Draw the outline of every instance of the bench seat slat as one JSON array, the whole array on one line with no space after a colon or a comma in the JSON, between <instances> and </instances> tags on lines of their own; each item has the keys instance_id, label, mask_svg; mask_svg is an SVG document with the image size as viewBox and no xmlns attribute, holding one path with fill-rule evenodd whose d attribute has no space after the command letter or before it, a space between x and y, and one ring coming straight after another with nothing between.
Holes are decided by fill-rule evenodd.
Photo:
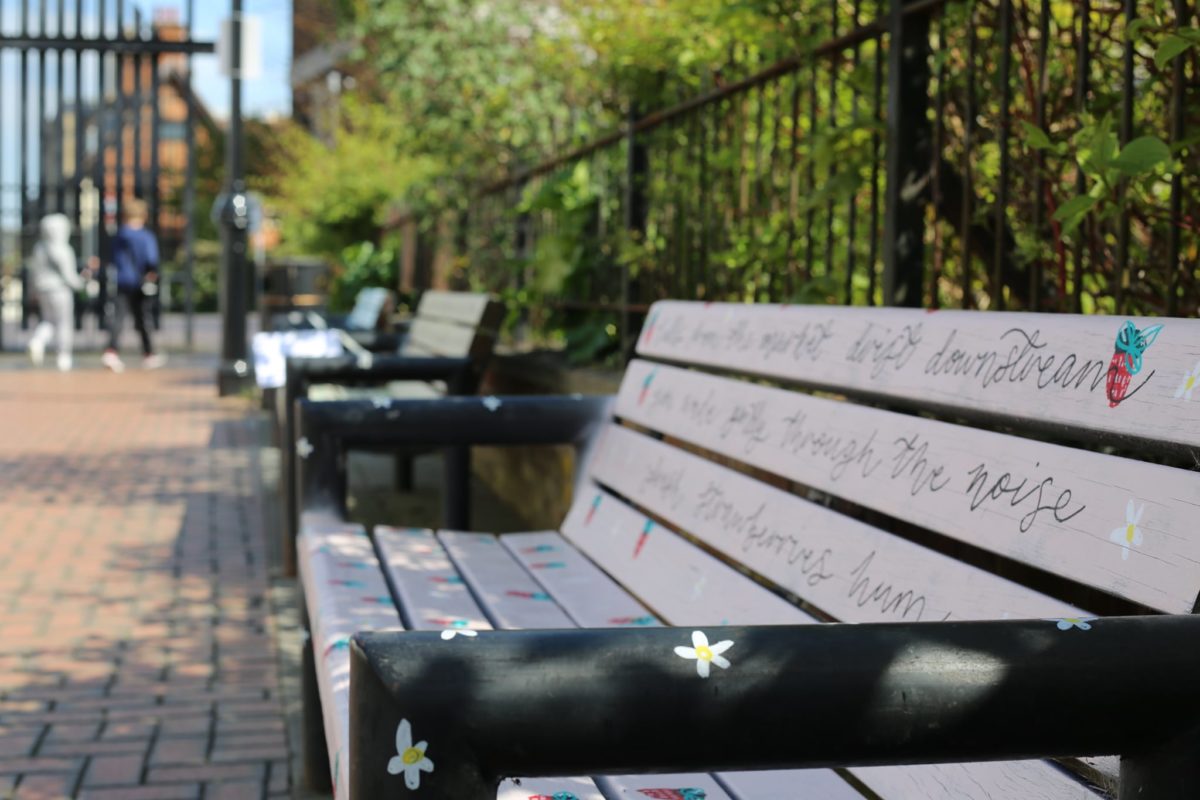
<instances>
[{"instance_id":1,"label":"bench seat slat","mask_svg":"<svg viewBox=\"0 0 1200 800\"><path fill-rule=\"evenodd\" d=\"M653 774L647 775L613 777L613 776L596 777L596 783L609 800L647 800L647 798L666 798L672 800L671 792L675 792L674 798L688 798L681 789L697 789L703 792L704 800L733 800L730 796L711 776L690 774Z\"/></svg>"},{"instance_id":2,"label":"bench seat slat","mask_svg":"<svg viewBox=\"0 0 1200 800\"><path fill-rule=\"evenodd\" d=\"M643 356L780 378L810 386L890 398L924 408L935 406L1109 434L1200 447L1200 404L1176 396L1183 382L1200 360L1200 321L1174 318L1136 318L1026 313L928 312L919 309L735 304L661 301L652 306L636 347ZM1117 393L1118 406L1110 407L1107 375L1126 321L1145 332L1162 325L1152 342L1143 348L1140 368L1128 376L1128 388Z\"/></svg>"},{"instance_id":3,"label":"bench seat slat","mask_svg":"<svg viewBox=\"0 0 1200 800\"><path fill-rule=\"evenodd\" d=\"M861 794L832 770L813 769L809 770L770 770L747 772L725 772L720 775L722 782L741 800L862 800Z\"/></svg>"},{"instance_id":4,"label":"bench seat slat","mask_svg":"<svg viewBox=\"0 0 1200 800\"><path fill-rule=\"evenodd\" d=\"M591 779L574 778L534 779L528 777L518 779L508 779L502 782L497 794L497 800L559 800L565 792L579 800L605 800L604 796Z\"/></svg>"},{"instance_id":5,"label":"bench seat slat","mask_svg":"<svg viewBox=\"0 0 1200 800\"><path fill-rule=\"evenodd\" d=\"M383 560L383 565L395 588L406 623L414 630L491 630L492 626L433 533L430 529L375 526L374 540Z\"/></svg>"},{"instance_id":6,"label":"bench seat slat","mask_svg":"<svg viewBox=\"0 0 1200 800\"><path fill-rule=\"evenodd\" d=\"M642 506L840 620L858 622L1077 616L1084 612L1065 603L913 543L626 428L612 426L603 433L591 466L593 477ZM586 515L586 508L576 503L563 530L581 530L578 520Z\"/></svg>"},{"instance_id":7,"label":"bench seat slat","mask_svg":"<svg viewBox=\"0 0 1200 800\"><path fill-rule=\"evenodd\" d=\"M655 430L983 548L1165 611L1190 612L1200 581L1200 539L1190 534L1200 513L1200 474L801 394L637 360L627 370L616 404L617 415ZM1145 509L1138 525L1144 541L1135 547L1113 540L1112 531L1124 525L1130 500Z\"/></svg>"},{"instance_id":8,"label":"bench seat slat","mask_svg":"<svg viewBox=\"0 0 1200 800\"><path fill-rule=\"evenodd\" d=\"M499 539L513 556L561 606L579 627L598 628L660 624L644 607L559 534L553 531L506 534Z\"/></svg>"},{"instance_id":9,"label":"bench seat slat","mask_svg":"<svg viewBox=\"0 0 1200 800\"><path fill-rule=\"evenodd\" d=\"M311 525L304 528L299 543L299 568L310 620L313 651L332 776L337 797L348 797L349 689L349 636L361 630L403 630L401 620L392 602L370 540L360 525L322 526Z\"/></svg>"},{"instance_id":10,"label":"bench seat slat","mask_svg":"<svg viewBox=\"0 0 1200 800\"><path fill-rule=\"evenodd\" d=\"M1031 760L988 764L976 771L976 765L933 765L875 768L868 777L855 768L849 771L888 800L915 800L919 798L947 798L981 800L1013 796L1029 796L1041 798L1096 798L1094 794L1046 762ZM604 492L598 505L590 495L580 496L569 511L563 533L587 555L595 558L621 583L640 596L654 594L657 584L674 582L657 580L654 571L630 567L634 533L645 516L615 497ZM748 581L734 586L723 587L724 595L713 592L713 601L725 601L725 608L753 609L760 603L765 607L778 598L763 586ZM679 544L661 552L660 558L669 557L671 562L655 560L659 569L666 563L678 563L686 566L708 555L673 532L659 528L657 537L664 541L675 540ZM753 610L724 616L719 609L716 616L695 620L692 624L770 624L773 620L758 617ZM999 789L1015 785L1039 786L1038 793L1026 795L1010 795ZM925 787L921 794L911 790L884 792L881 787L908 783ZM707 584L699 584L696 606L706 605L701 597L708 589ZM664 611L664 621L674 625L682 624ZM992 780L993 775L1004 775L999 783ZM735 659L736 645L729 657ZM748 792L747 798L759 796Z\"/></svg>"},{"instance_id":11,"label":"bench seat slat","mask_svg":"<svg viewBox=\"0 0 1200 800\"><path fill-rule=\"evenodd\" d=\"M964 764L941 764L936 771L925 768L869 767L852 769L853 773L883 798L958 798L958 794L947 794L946 787L950 783L963 784L975 782L987 788L987 794L976 795L987 800L1006 800L1011 797L1026 800L1099 800L1099 796L1084 784L1071 782L1059 773L1058 780L1046 780L1058 770L1046 762L1006 762L999 761ZM1036 764L1042 767L1041 772L1023 768Z\"/></svg>"},{"instance_id":12,"label":"bench seat slat","mask_svg":"<svg viewBox=\"0 0 1200 800\"><path fill-rule=\"evenodd\" d=\"M555 600L512 556L495 535L442 530L438 532L438 538L463 578L482 603L484 611L497 627L515 629L575 628L575 624Z\"/></svg>"}]
</instances>

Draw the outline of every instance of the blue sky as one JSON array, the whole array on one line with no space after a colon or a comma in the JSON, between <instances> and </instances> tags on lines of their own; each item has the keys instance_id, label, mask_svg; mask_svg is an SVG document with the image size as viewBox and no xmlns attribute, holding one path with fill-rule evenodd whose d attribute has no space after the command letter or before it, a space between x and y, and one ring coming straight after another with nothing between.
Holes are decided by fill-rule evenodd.
<instances>
[{"instance_id":1,"label":"blue sky","mask_svg":"<svg viewBox=\"0 0 1200 800\"><path fill-rule=\"evenodd\" d=\"M291 97L288 77L291 53L291 0L243 0L245 13L260 17L262 33L263 74L261 78L244 84L243 95L244 114L252 115L275 113L290 114ZM215 57L194 59L194 84L214 115L223 118L227 116L229 89L228 80L220 76ZM196 3L194 38L214 41L218 36L220 21L229 14L230 3L218 0L200 0ZM177 0L166 2L138 2L145 13L154 6L183 5Z\"/></svg>"}]
</instances>

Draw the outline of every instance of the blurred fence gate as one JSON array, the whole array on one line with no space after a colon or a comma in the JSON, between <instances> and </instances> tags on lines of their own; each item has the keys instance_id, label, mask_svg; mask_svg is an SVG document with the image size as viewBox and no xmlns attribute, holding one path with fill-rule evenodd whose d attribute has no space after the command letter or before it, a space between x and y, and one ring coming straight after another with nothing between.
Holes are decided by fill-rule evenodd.
<instances>
[{"instance_id":1,"label":"blurred fence gate","mask_svg":"<svg viewBox=\"0 0 1200 800\"><path fill-rule=\"evenodd\" d=\"M193 238L194 130L195 98L190 91L191 54L214 52L213 43L194 41L190 35L193 0L187 0L187 23L183 25L174 9L158 10L153 20L144 20L137 6L127 15L125 0L0 0L0 189L0 276L16 280L37 239L38 221L48 213L65 213L74 224L73 244L82 261L94 255L106 261L108 239L127 200L135 196L147 202L151 226L157 231L166 261L180 245L189 249ZM103 321L107 291L102 270L99 295L89 308ZM22 325L26 324L32 295L22 291ZM190 289L190 268L183 275Z\"/></svg>"}]
</instances>

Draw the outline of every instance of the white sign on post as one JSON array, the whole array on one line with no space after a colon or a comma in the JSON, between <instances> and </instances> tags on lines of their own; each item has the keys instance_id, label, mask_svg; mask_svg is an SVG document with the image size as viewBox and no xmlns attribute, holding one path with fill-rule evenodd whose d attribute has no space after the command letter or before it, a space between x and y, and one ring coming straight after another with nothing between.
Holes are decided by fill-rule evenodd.
<instances>
[{"instance_id":1,"label":"white sign on post","mask_svg":"<svg viewBox=\"0 0 1200 800\"><path fill-rule=\"evenodd\" d=\"M225 77L237 77L243 80L253 80L262 76L261 21L259 17L241 14L241 27L240 69L238 75L233 75L232 56L233 25L234 21L232 17L222 20L216 48L221 74Z\"/></svg>"}]
</instances>

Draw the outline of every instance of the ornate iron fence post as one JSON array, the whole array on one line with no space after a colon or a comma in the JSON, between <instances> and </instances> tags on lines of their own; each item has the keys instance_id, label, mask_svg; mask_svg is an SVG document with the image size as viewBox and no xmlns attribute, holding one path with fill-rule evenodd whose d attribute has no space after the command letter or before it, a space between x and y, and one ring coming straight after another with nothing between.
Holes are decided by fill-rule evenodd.
<instances>
[{"instance_id":1,"label":"ornate iron fence post","mask_svg":"<svg viewBox=\"0 0 1200 800\"><path fill-rule=\"evenodd\" d=\"M929 28L930 18L927 12L904 14L904 7L909 0L893 0L889 15L886 188L885 201L883 303L887 305L918 307L923 303L924 253L924 219L929 201L932 128L927 116L931 80Z\"/></svg>"},{"instance_id":2,"label":"ornate iron fence post","mask_svg":"<svg viewBox=\"0 0 1200 800\"><path fill-rule=\"evenodd\" d=\"M645 144L638 140L636 130L640 112L634 105L628 112L626 134L626 168L624 202L624 225L631 240L640 239L646 228L647 208L645 187L648 170L648 159ZM622 253L620 257L620 311L619 326L620 350L623 361L630 356L631 346L630 306L633 300L628 253Z\"/></svg>"}]
</instances>

